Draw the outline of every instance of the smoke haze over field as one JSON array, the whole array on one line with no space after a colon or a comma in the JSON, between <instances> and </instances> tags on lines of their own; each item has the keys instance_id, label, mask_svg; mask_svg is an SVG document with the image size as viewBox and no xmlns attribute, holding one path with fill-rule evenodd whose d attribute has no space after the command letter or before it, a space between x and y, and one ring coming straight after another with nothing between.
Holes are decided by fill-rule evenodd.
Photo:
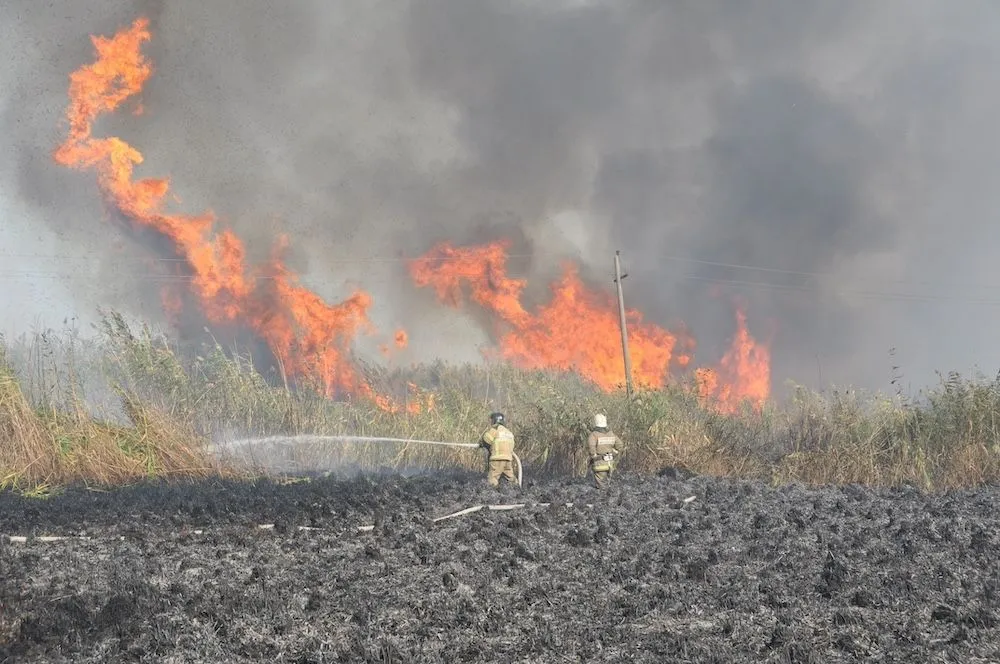
<instances>
[{"instance_id":1,"label":"smoke haze over field","mask_svg":"<svg viewBox=\"0 0 1000 664\"><path fill-rule=\"evenodd\" d=\"M8 0L0 8L0 126L8 145L0 164L0 331L23 332L38 321L51 326L74 314L92 321L97 305L116 306L135 316L162 321L157 259L165 257L108 210L90 176L54 164L50 153L63 139L68 74L93 58L89 34L110 35L142 14L151 18L153 75L141 96L143 114L118 113L98 121L97 133L119 135L143 151L142 177L169 176L183 212L212 209L244 238L253 257L265 258L278 232L291 236L289 263L321 295L336 302L360 285L376 298L371 317L385 335L400 325L410 331L410 347L400 359L474 359L487 337L474 313L440 308L431 293L412 288L401 261L358 261L360 257L417 256L445 238L459 245L512 238L511 273L531 278L530 295L542 298L563 257L576 259L589 282L609 288L612 253L621 248L628 273L626 302L660 325L686 324L698 340L697 360L716 361L733 333L732 297L745 302L752 333L772 341L774 387L788 379L886 388L893 362L915 389L932 380L934 370L997 369L1000 355L993 332L1000 319L1000 281L993 178L1000 153L1000 9L988 1L674 1L304 0L285 6L260 0L36 2Z\"/></svg>"}]
</instances>

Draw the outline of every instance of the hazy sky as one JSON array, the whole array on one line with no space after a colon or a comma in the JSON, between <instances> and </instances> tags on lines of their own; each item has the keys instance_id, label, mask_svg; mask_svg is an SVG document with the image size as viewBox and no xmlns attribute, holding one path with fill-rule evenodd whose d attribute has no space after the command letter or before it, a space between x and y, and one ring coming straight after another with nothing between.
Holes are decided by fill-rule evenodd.
<instances>
[{"instance_id":1,"label":"hazy sky","mask_svg":"<svg viewBox=\"0 0 1000 664\"><path fill-rule=\"evenodd\" d=\"M154 75L142 97L145 113L105 119L96 131L120 135L144 152L143 176L170 176L182 211L213 210L246 239L254 256L265 257L277 232L292 235L291 265L323 296L338 300L359 283L377 298L372 318L388 333L401 324L411 332L410 358L470 359L487 339L473 316L439 309L430 293L410 288L402 262L357 260L419 254L443 238L466 244L509 236L515 243L514 275L533 277L531 294L540 297L562 258L575 258L594 285L609 289L613 250L621 249L629 273L627 301L659 325L686 324L699 340L698 362L716 362L733 332L732 296L745 300L753 334L773 338L775 388L787 379L886 388L893 360L915 389L933 380L933 370L997 370L1000 360L994 332L1000 319L995 173L1000 149L1000 7L987 1L855 0L684 1L300 0L287 7L261 0L36 2L8 0L0 8L0 121L7 146L0 161L0 331L17 332L75 315L91 321L98 305L116 305L133 315L158 321L161 302L149 259L163 255L126 232L101 200L93 176L55 166L50 153L62 139L68 73L93 59L88 34L111 34L141 14L152 18Z\"/></svg>"}]
</instances>

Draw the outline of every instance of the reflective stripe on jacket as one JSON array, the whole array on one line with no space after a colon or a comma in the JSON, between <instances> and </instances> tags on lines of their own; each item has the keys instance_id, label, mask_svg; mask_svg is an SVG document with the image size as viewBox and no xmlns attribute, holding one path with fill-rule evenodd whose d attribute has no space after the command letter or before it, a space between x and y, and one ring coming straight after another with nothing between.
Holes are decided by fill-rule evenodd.
<instances>
[{"instance_id":1,"label":"reflective stripe on jacket","mask_svg":"<svg viewBox=\"0 0 1000 664\"><path fill-rule=\"evenodd\" d=\"M596 447L595 452L599 455L616 452L616 443L617 439L614 434L605 434L599 433L596 438Z\"/></svg>"},{"instance_id":2,"label":"reflective stripe on jacket","mask_svg":"<svg viewBox=\"0 0 1000 664\"><path fill-rule=\"evenodd\" d=\"M613 470L614 464L613 456L620 451L618 448L620 441L612 431L592 431L588 437L588 451L591 458L591 467L594 472L608 472ZM605 458L610 455L611 459Z\"/></svg>"},{"instance_id":3,"label":"reflective stripe on jacket","mask_svg":"<svg viewBox=\"0 0 1000 664\"><path fill-rule=\"evenodd\" d=\"M513 452L515 440L511 431L502 425L498 425L488 430L483 434L482 439L489 447L490 454L489 461L511 461L513 458Z\"/></svg>"}]
</instances>

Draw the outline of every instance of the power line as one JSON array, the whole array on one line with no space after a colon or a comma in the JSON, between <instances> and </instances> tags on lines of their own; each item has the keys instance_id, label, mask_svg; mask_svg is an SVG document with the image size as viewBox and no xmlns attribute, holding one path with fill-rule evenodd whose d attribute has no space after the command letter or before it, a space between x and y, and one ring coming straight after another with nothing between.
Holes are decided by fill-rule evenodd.
<instances>
[{"instance_id":1,"label":"power line","mask_svg":"<svg viewBox=\"0 0 1000 664\"><path fill-rule=\"evenodd\" d=\"M730 269L815 278L834 278L840 276L836 273L795 270L733 263L669 255L659 256L658 260L679 262ZM122 261L188 265L188 259L178 257L128 256L100 259L77 255L41 254L18 254L0 253L0 261L7 258L32 259L47 259L63 261L88 261L121 263ZM458 256L408 257L370 256L364 257L323 258L324 264L363 264L384 263L388 264L410 262L426 257L433 263L457 262L466 259ZM932 281L886 278L879 281L886 284L971 289L997 290L1000 295L1000 284L989 284L962 282L936 282ZM0 274L50 274L46 271L22 270L4 270L0 267ZM538 258L538 254L526 253L506 254L505 259L520 259ZM715 280L711 277L690 276L681 275L681 279ZM742 280L719 280L719 283L751 284ZM782 287L770 282L752 282L756 285ZM193 278L188 275L164 275L189 280ZM854 291L835 291L845 293Z\"/></svg>"},{"instance_id":2,"label":"power line","mask_svg":"<svg viewBox=\"0 0 1000 664\"><path fill-rule=\"evenodd\" d=\"M660 260L665 260L732 269L817 278L835 278L841 276L833 272L823 272L801 271L759 266L738 264L675 256L661 256ZM945 287L969 289L974 288L1000 290L1000 284L975 284L967 282L939 282L920 280L886 278L879 280L883 283L892 284L922 286Z\"/></svg>"},{"instance_id":3,"label":"power line","mask_svg":"<svg viewBox=\"0 0 1000 664\"><path fill-rule=\"evenodd\" d=\"M778 291L811 292L816 292L820 291L832 294L851 295L871 299L882 299L906 301L928 301L957 302L990 306L1000 306L1000 300L993 300L955 296L927 294L886 292L835 288L831 289L825 289L818 285L811 286L803 285L777 284L768 282L757 282L744 280L724 279L686 275L679 278L690 280L701 281L723 285L752 286Z\"/></svg>"},{"instance_id":4,"label":"power line","mask_svg":"<svg viewBox=\"0 0 1000 664\"><path fill-rule=\"evenodd\" d=\"M711 277L692 274L685 274L671 277L678 280L693 281L758 289L779 292L802 293L820 293L890 301L955 303L982 306L1000 306L1000 299L942 294L897 292L836 288L827 288L819 284L784 284L765 281L757 281ZM162 285L191 284L199 278L195 275L169 274L117 270L115 275L133 281ZM77 273L69 271L0 270L0 278L16 279L20 278L66 280L78 278ZM261 282L273 281L279 277L266 275L248 275L246 279ZM389 279L373 279L366 275L364 284L397 284ZM1000 286L982 286L982 288L992 288L1000 291ZM328 282L318 285L332 285Z\"/></svg>"},{"instance_id":5,"label":"power line","mask_svg":"<svg viewBox=\"0 0 1000 664\"><path fill-rule=\"evenodd\" d=\"M468 259L462 257L454 256L426 256L406 257L372 256L366 257L323 258L325 262L338 264L349 263L396 263L409 262L425 258L433 262L455 262ZM16 254L0 253L0 259L10 258L27 259L76 260L91 260L88 256L72 255L44 254ZM115 261L123 260L139 262L188 263L188 259L179 257L131 256L113 257ZM505 259L523 259L537 257L539 254L523 253L505 254ZM92 260L103 261L107 261L112 259L96 257Z\"/></svg>"}]
</instances>

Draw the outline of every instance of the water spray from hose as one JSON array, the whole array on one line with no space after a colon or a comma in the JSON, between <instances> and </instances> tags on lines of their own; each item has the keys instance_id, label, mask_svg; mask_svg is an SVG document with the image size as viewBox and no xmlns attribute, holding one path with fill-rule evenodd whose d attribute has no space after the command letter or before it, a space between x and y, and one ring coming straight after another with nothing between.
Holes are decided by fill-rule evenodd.
<instances>
[{"instance_id":1,"label":"water spray from hose","mask_svg":"<svg viewBox=\"0 0 1000 664\"><path fill-rule=\"evenodd\" d=\"M343 435L322 435L302 434L294 436L273 436L257 438L249 438L230 441L221 446L210 446L213 450L222 447L228 448L241 447L252 445L287 443L291 442L304 443L376 443L417 444L470 449L476 449L480 446L475 443L470 443L371 436ZM517 465L517 474L518 486L522 486L523 474L523 467L520 459L516 453L511 453Z\"/></svg>"}]
</instances>

